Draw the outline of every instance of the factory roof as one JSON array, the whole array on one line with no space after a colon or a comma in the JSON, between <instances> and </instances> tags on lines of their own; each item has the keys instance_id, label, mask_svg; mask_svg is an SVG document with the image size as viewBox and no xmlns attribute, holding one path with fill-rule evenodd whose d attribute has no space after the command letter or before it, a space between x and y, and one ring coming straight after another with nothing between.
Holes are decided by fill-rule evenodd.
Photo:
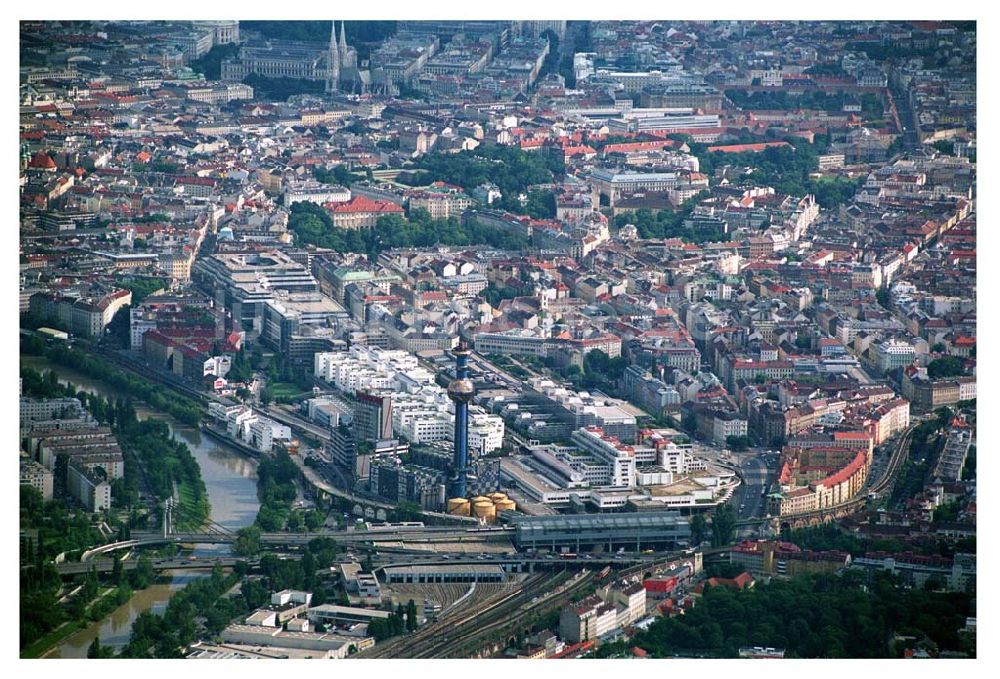
<instances>
[{"instance_id":1,"label":"factory roof","mask_svg":"<svg viewBox=\"0 0 1000 679\"><path fill-rule=\"evenodd\" d=\"M396 566L386 567L383 570L387 573L411 573L415 574L426 573L454 573L463 574L472 572L482 574L490 574L503 573L503 569L499 565L477 564L449 564L447 565Z\"/></svg>"},{"instance_id":2,"label":"factory roof","mask_svg":"<svg viewBox=\"0 0 1000 679\"><path fill-rule=\"evenodd\" d=\"M546 530L607 529L644 527L651 528L672 526L683 520L675 510L665 512L655 512L579 515L534 516L513 516L510 521L520 530Z\"/></svg>"}]
</instances>

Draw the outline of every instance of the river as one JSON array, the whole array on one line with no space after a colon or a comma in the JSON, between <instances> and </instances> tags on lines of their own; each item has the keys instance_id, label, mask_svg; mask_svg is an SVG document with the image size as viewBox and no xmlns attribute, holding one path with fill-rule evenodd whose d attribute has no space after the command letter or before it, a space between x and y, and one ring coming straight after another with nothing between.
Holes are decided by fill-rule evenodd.
<instances>
[{"instance_id":1,"label":"river","mask_svg":"<svg viewBox=\"0 0 1000 679\"><path fill-rule=\"evenodd\" d=\"M155 417L166 422L173 436L187 444L200 467L211 507L210 519L232 531L253 523L259 507L256 489L256 464L235 450L203 435L199 429L182 424L166 413L152 410L143 404L136 403L136 414L139 419ZM168 583L157 584L139 592L103 620L96 622L66 638L43 657L58 658L84 658L91 642L99 634L102 645L119 649L128 643L132 624L142 611L163 612L172 593L195 578L206 576L207 571L167 571L172 580ZM62 383L70 382L79 390L114 398L117 394L109 387L74 370L56 365L44 357L22 356L21 362L38 370L54 370ZM206 546L196 548L192 554L208 557L228 553L228 545Z\"/></svg>"}]
</instances>

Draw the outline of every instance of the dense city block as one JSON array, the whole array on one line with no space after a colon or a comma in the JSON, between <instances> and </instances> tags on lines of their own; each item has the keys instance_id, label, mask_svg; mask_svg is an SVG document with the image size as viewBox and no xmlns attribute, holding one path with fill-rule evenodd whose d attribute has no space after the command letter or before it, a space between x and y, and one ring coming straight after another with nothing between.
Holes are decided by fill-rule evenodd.
<instances>
[{"instance_id":1,"label":"dense city block","mask_svg":"<svg viewBox=\"0 0 1000 679\"><path fill-rule=\"evenodd\" d=\"M24 21L20 27L19 145L20 475L20 648L22 657L155 658L976 658L976 198L976 22L963 21L664 21Z\"/></svg>"}]
</instances>

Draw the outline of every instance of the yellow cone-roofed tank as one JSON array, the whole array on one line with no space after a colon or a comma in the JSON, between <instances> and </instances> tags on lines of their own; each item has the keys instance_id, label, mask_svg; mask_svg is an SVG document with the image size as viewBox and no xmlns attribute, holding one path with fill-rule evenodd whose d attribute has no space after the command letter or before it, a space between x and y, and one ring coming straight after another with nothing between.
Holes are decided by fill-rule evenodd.
<instances>
[{"instance_id":1,"label":"yellow cone-roofed tank","mask_svg":"<svg viewBox=\"0 0 1000 679\"><path fill-rule=\"evenodd\" d=\"M472 503L472 514L477 518L485 519L487 523L492 523L495 519L495 508L492 502L486 501L481 501Z\"/></svg>"},{"instance_id":2,"label":"yellow cone-roofed tank","mask_svg":"<svg viewBox=\"0 0 1000 679\"><path fill-rule=\"evenodd\" d=\"M505 511L512 511L516 509L516 504L513 500L505 499L495 503L495 508L496 512Z\"/></svg>"},{"instance_id":3,"label":"yellow cone-roofed tank","mask_svg":"<svg viewBox=\"0 0 1000 679\"><path fill-rule=\"evenodd\" d=\"M470 516L470 502L464 498L454 498L448 500L448 513L453 515L466 516Z\"/></svg>"},{"instance_id":4,"label":"yellow cone-roofed tank","mask_svg":"<svg viewBox=\"0 0 1000 679\"><path fill-rule=\"evenodd\" d=\"M471 503L474 505L478 502L492 502L489 497L483 496L476 496L471 499Z\"/></svg>"},{"instance_id":5,"label":"yellow cone-roofed tank","mask_svg":"<svg viewBox=\"0 0 1000 679\"><path fill-rule=\"evenodd\" d=\"M489 493L488 498L495 504L502 501L508 499L505 493L499 492Z\"/></svg>"}]
</instances>

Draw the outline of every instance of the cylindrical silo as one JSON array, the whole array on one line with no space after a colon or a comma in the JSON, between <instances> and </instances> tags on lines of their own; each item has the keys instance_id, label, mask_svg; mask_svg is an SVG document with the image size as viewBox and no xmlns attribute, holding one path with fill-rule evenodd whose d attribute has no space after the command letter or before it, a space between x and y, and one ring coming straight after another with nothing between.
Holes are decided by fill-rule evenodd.
<instances>
[{"instance_id":1,"label":"cylindrical silo","mask_svg":"<svg viewBox=\"0 0 1000 679\"><path fill-rule=\"evenodd\" d=\"M453 515L466 516L470 516L470 504L468 500L464 498L453 498L448 500L448 513Z\"/></svg>"},{"instance_id":2,"label":"cylindrical silo","mask_svg":"<svg viewBox=\"0 0 1000 679\"><path fill-rule=\"evenodd\" d=\"M516 504L513 500L505 499L495 503L495 508L496 512L505 511L511 511L516 510Z\"/></svg>"},{"instance_id":3,"label":"cylindrical silo","mask_svg":"<svg viewBox=\"0 0 1000 679\"><path fill-rule=\"evenodd\" d=\"M480 501L472 503L472 514L474 517L483 519L488 523L493 523L495 519L495 509L493 503L487 500L485 501Z\"/></svg>"}]
</instances>

